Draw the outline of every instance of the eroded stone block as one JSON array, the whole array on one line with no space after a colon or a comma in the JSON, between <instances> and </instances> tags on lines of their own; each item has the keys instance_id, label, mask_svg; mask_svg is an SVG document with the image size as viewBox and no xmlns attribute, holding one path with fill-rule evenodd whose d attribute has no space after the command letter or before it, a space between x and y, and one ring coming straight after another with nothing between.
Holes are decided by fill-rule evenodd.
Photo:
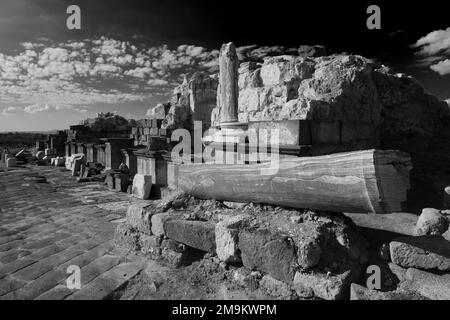
<instances>
[{"instance_id":1,"label":"eroded stone block","mask_svg":"<svg viewBox=\"0 0 450 320\"><path fill-rule=\"evenodd\" d=\"M178 220L169 220L164 223L164 226L166 236L172 239L176 240L189 246L204 251L214 253L216 248L215 239L215 227L213 223L200 221Z\"/></svg>"},{"instance_id":2,"label":"eroded stone block","mask_svg":"<svg viewBox=\"0 0 450 320\"><path fill-rule=\"evenodd\" d=\"M132 192L133 196L134 196L141 199L147 199L149 198L152 186L152 176L149 175L137 174L134 177L133 181Z\"/></svg>"}]
</instances>

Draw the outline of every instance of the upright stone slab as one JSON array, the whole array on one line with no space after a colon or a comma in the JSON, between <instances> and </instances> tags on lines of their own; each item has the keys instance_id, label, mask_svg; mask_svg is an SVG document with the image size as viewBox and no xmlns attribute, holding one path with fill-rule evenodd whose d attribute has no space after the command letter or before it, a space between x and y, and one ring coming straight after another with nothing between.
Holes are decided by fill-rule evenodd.
<instances>
[{"instance_id":1,"label":"upright stone slab","mask_svg":"<svg viewBox=\"0 0 450 320\"><path fill-rule=\"evenodd\" d=\"M119 173L121 174L116 174L114 175L115 185L115 190L118 191L122 192L126 192L130 181L130 176L129 174Z\"/></svg>"},{"instance_id":2,"label":"upright stone slab","mask_svg":"<svg viewBox=\"0 0 450 320\"><path fill-rule=\"evenodd\" d=\"M123 161L123 155L121 149L133 147L133 140L128 138L124 139L125 138L108 138L106 139L101 139L105 141L105 165L106 169L117 169Z\"/></svg>"},{"instance_id":3,"label":"upright stone slab","mask_svg":"<svg viewBox=\"0 0 450 320\"><path fill-rule=\"evenodd\" d=\"M152 186L152 177L153 176L149 175L136 174L133 179L132 194L134 196L141 199L147 199L149 198Z\"/></svg>"},{"instance_id":4,"label":"upright stone slab","mask_svg":"<svg viewBox=\"0 0 450 320\"><path fill-rule=\"evenodd\" d=\"M6 167L13 167L17 166L17 161L15 157L10 157L6 159Z\"/></svg>"},{"instance_id":5,"label":"upright stone slab","mask_svg":"<svg viewBox=\"0 0 450 320\"><path fill-rule=\"evenodd\" d=\"M71 156L71 150L70 145L67 141L65 144L65 154L66 158L67 158Z\"/></svg>"}]
</instances>

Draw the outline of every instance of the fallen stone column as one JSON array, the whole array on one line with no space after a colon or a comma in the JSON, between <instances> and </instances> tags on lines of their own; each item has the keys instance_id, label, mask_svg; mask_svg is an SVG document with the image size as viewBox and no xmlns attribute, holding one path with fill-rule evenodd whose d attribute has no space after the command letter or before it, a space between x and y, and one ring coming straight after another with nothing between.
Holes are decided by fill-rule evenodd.
<instances>
[{"instance_id":1,"label":"fallen stone column","mask_svg":"<svg viewBox=\"0 0 450 320\"><path fill-rule=\"evenodd\" d=\"M290 207L343 212L362 212L384 213L401 211L401 205L407 198L407 191L409 187L409 171L412 167L409 155L398 151L367 150L361 151L335 154L313 157L292 157L279 159L278 168L275 172L263 171L270 168L270 163L243 165L195 164L184 164L179 166L178 186L185 192L201 199L211 199L240 202L266 203Z\"/></svg>"}]
</instances>

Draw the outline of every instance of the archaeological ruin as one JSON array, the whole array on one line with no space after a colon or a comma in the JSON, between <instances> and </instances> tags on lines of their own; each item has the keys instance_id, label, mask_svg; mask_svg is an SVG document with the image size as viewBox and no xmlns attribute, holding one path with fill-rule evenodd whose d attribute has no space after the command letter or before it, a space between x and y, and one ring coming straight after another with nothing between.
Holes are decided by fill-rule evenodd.
<instances>
[{"instance_id":1,"label":"archaeological ruin","mask_svg":"<svg viewBox=\"0 0 450 320\"><path fill-rule=\"evenodd\" d=\"M131 127L124 126L115 130L96 130L88 123L70 126L67 130L49 135L47 141L37 141L33 154L1 155L8 171L26 163L44 167L53 166L70 171L71 179L80 185L99 184L107 186L109 196L127 197L126 215L114 227L114 245L147 261L157 261L177 270L191 270L194 261L214 269L210 274L221 274L220 282L212 275L204 276L212 283L228 282L246 291L246 298L299 299L450 299L450 190L450 145L450 110L447 104L430 95L409 75L395 73L388 67L358 55L344 54L327 55L326 50L302 50L296 55L267 56L259 60L240 60L233 42L221 46L218 62L218 73L197 72L188 76L174 90L172 99L152 107L147 118L139 120ZM368 267L376 265L383 270L380 288L368 287Z\"/></svg>"}]
</instances>

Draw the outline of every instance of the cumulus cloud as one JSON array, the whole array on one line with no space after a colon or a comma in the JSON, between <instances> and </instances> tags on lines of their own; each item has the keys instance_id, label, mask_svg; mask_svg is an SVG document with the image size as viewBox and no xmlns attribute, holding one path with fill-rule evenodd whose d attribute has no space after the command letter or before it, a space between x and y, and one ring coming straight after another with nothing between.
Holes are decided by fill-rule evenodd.
<instances>
[{"instance_id":1,"label":"cumulus cloud","mask_svg":"<svg viewBox=\"0 0 450 320\"><path fill-rule=\"evenodd\" d=\"M42 104L38 103L23 107L13 106L8 107L3 110L2 114L6 115L11 114L17 114L21 113L32 114L51 111L59 111L70 110L75 112L84 113L88 110L84 107L78 107L71 105L56 105Z\"/></svg>"},{"instance_id":2,"label":"cumulus cloud","mask_svg":"<svg viewBox=\"0 0 450 320\"><path fill-rule=\"evenodd\" d=\"M419 39L413 46L415 48L419 48L419 50L416 54L420 56L420 58L417 65L430 67L430 69L442 75L450 74L450 27L446 29L434 31L429 33L425 36Z\"/></svg>"},{"instance_id":3,"label":"cumulus cloud","mask_svg":"<svg viewBox=\"0 0 450 320\"><path fill-rule=\"evenodd\" d=\"M14 114L23 112L23 109L19 107L10 106L8 107L3 109L2 114L5 115Z\"/></svg>"},{"instance_id":4,"label":"cumulus cloud","mask_svg":"<svg viewBox=\"0 0 450 320\"><path fill-rule=\"evenodd\" d=\"M165 45L152 47L137 47L129 42L103 37L93 39L86 39L82 41L69 41L56 44L47 39L37 42L27 42L21 44L23 51L14 55L0 54L0 104L8 103L12 107L27 105L22 111L31 114L48 111L55 111L62 106L71 106L72 110L76 110L76 106L82 104L87 106L99 103L111 104L146 100L153 96L164 95L168 97L179 80L181 74L189 74L202 69L206 71L212 65L217 63L218 51L192 45L182 45L172 49ZM18 111L7 107L3 113Z\"/></svg>"},{"instance_id":5,"label":"cumulus cloud","mask_svg":"<svg viewBox=\"0 0 450 320\"><path fill-rule=\"evenodd\" d=\"M147 47L143 45L136 46L128 41L123 41L105 37L94 39L88 39L55 43L48 39L42 39L38 41L21 43L23 50L11 55L0 53L0 105L10 106L1 113L7 114L20 112L30 114L68 110L76 112L86 112L91 106L99 104L116 104L152 101L157 98L168 99L173 91L173 87L181 82L184 75L190 75L197 71L218 72L219 49L212 50L199 46L185 44L171 49L166 45ZM297 48L274 47L260 47L253 45L237 48L239 60L258 59L266 55L287 54L297 53ZM435 63L441 62L435 59Z\"/></svg>"},{"instance_id":6,"label":"cumulus cloud","mask_svg":"<svg viewBox=\"0 0 450 320\"><path fill-rule=\"evenodd\" d=\"M450 74L450 59L446 59L446 60L439 61L439 62L430 66L431 69L441 75Z\"/></svg>"}]
</instances>

